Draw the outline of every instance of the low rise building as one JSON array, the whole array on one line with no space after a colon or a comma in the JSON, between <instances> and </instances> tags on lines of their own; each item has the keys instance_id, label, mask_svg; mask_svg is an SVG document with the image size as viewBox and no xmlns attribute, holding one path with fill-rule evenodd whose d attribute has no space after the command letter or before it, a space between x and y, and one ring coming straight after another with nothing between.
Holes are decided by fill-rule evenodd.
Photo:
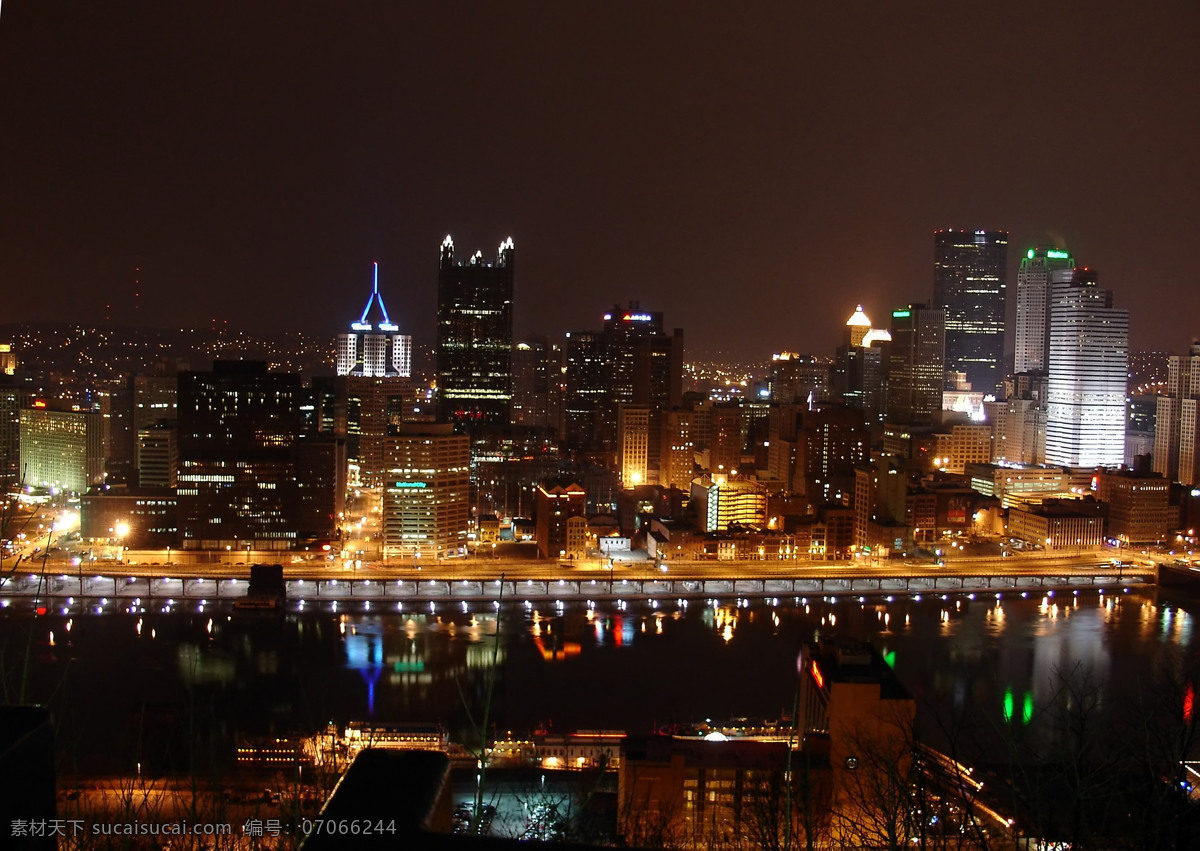
<instances>
[{"instance_id":1,"label":"low rise building","mask_svg":"<svg viewBox=\"0 0 1200 851\"><path fill-rule=\"evenodd\" d=\"M1170 480L1160 474L1139 474L1126 470L1102 470L1097 472L1094 480L1097 498L1108 505L1108 536L1126 543L1150 543L1164 540L1177 525L1179 512L1170 505Z\"/></svg>"},{"instance_id":2,"label":"low rise building","mask_svg":"<svg viewBox=\"0 0 1200 851\"><path fill-rule=\"evenodd\" d=\"M764 817L777 803L778 788L788 766L788 745L782 742L688 739L665 736L629 736L625 741L625 751L619 774L618 803L618 830L627 845L638 846L665 843L667 847L696 848L725 847L737 837L756 835Z\"/></svg>"},{"instance_id":3,"label":"low rise building","mask_svg":"<svg viewBox=\"0 0 1200 851\"><path fill-rule=\"evenodd\" d=\"M1007 530L1009 535L1036 547L1043 547L1048 550L1086 550L1102 548L1105 538L1105 506L1092 499L1054 499L1037 505L1029 504L1016 506L1010 510Z\"/></svg>"},{"instance_id":4,"label":"low rise building","mask_svg":"<svg viewBox=\"0 0 1200 851\"><path fill-rule=\"evenodd\" d=\"M718 475L694 480L691 487L691 498L705 531L721 531L733 526L752 528L765 528L767 524L767 489L761 482L743 478L728 478Z\"/></svg>"},{"instance_id":5,"label":"low rise building","mask_svg":"<svg viewBox=\"0 0 1200 851\"><path fill-rule=\"evenodd\" d=\"M972 488L980 494L997 498L1005 509L1023 503L1036 503L1048 498L1066 498L1070 496L1070 476L1066 469L1059 467L981 463L968 465L964 471Z\"/></svg>"}]
</instances>

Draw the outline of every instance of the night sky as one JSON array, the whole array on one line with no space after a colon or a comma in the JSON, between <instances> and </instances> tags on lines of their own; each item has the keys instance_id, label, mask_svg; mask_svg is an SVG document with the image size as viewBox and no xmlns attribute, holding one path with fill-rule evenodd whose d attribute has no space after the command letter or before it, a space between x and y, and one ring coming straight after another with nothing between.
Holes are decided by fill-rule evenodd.
<instances>
[{"instance_id":1,"label":"night sky","mask_svg":"<svg viewBox=\"0 0 1200 851\"><path fill-rule=\"evenodd\" d=\"M830 355L856 302L880 323L892 306L932 297L934 230L945 226L1011 230L1010 286L1023 248L1040 241L1064 244L1131 310L1132 346L1181 351L1200 330L1200 294L1194 260L1200 191L1200 3L1067 3L567 2L65 2L4 0L0 9L0 322L62 319L156 326L205 325L215 316L235 328L337 334L366 303L374 259L392 320L424 342L433 338L438 247L449 232L462 258L480 248L489 260L504 237L516 240L517 333L595 329L612 303L636 300L686 331L688 349L762 359L783 349Z\"/></svg>"}]
</instances>

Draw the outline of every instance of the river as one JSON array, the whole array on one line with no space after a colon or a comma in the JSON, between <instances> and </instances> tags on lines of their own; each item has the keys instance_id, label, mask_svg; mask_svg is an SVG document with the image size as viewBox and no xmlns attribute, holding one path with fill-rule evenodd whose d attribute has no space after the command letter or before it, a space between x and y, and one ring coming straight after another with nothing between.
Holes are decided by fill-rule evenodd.
<instances>
[{"instance_id":1,"label":"river","mask_svg":"<svg viewBox=\"0 0 1200 851\"><path fill-rule=\"evenodd\" d=\"M457 605L416 612L329 612L247 617L228 611L41 615L9 608L0 619L5 700L16 703L25 682L25 697L52 706L64 772L85 774L129 769L139 762L149 771L228 769L240 739L315 731L331 721L440 722L460 736L483 708L499 622L497 679L491 714L498 733L539 728L649 731L668 723L740 717L776 719L789 713L795 693L797 650L817 632L847 634L869 640L885 655L917 701L920 722L934 734L952 718L968 718L983 731L1033 722L1064 684L1086 682L1100 697L1101 714L1113 722L1140 703L1163 695L1165 681L1192 675L1200 665L1200 599L1174 590L1143 588L1104 594L1095 591L911 598L811 599L714 605L698 602L602 609L515 606L470 612Z\"/></svg>"}]
</instances>

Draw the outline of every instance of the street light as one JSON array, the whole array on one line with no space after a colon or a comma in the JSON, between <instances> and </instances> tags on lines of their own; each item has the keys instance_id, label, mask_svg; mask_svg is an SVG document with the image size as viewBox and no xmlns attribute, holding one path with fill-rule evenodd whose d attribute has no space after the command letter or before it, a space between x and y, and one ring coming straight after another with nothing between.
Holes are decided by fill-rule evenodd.
<instances>
[{"instance_id":1,"label":"street light","mask_svg":"<svg viewBox=\"0 0 1200 851\"><path fill-rule=\"evenodd\" d=\"M125 541L130 532L130 527L128 523L124 521L119 521L116 525L114 530L118 539L119 555L122 562L124 561Z\"/></svg>"}]
</instances>

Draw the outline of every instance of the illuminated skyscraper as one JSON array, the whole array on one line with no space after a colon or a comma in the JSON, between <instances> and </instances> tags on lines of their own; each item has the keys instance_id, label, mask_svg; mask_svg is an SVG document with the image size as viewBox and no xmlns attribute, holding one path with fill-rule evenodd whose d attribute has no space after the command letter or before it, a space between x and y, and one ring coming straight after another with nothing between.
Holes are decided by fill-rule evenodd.
<instances>
[{"instance_id":1,"label":"illuminated skyscraper","mask_svg":"<svg viewBox=\"0 0 1200 851\"><path fill-rule=\"evenodd\" d=\"M454 261L454 242L448 235L441 246L438 286L437 371L439 419L465 425L505 425L509 423L512 391L513 316L512 312L515 252L511 237L501 243L494 263L484 262L482 252L476 252L466 263Z\"/></svg>"},{"instance_id":2,"label":"illuminated skyscraper","mask_svg":"<svg viewBox=\"0 0 1200 851\"><path fill-rule=\"evenodd\" d=\"M412 337L398 333L399 327L391 322L378 287L378 263L374 263L373 290L359 319L351 324L350 332L338 335L336 371L339 376L349 375L369 377L411 377Z\"/></svg>"},{"instance_id":3,"label":"illuminated skyscraper","mask_svg":"<svg viewBox=\"0 0 1200 851\"><path fill-rule=\"evenodd\" d=\"M20 395L11 380L0 376L0 488L5 492L19 484L20 418Z\"/></svg>"},{"instance_id":4,"label":"illuminated skyscraper","mask_svg":"<svg viewBox=\"0 0 1200 851\"><path fill-rule=\"evenodd\" d=\"M892 311L889 355L886 413L889 420L897 422L930 422L942 407L942 397L945 380L945 309L919 304Z\"/></svg>"},{"instance_id":5,"label":"illuminated skyscraper","mask_svg":"<svg viewBox=\"0 0 1200 851\"><path fill-rule=\"evenodd\" d=\"M663 413L660 443L662 456L659 477L661 486L688 489L694 476L695 453L701 421L707 417L708 411L676 408Z\"/></svg>"},{"instance_id":6,"label":"illuminated skyscraper","mask_svg":"<svg viewBox=\"0 0 1200 851\"><path fill-rule=\"evenodd\" d=\"M1119 467L1125 455L1126 390L1128 371L1128 310L1113 308L1112 292L1098 288L1096 272L1085 269L1055 271L1051 276L1046 438L1046 460L1047 464L1074 467Z\"/></svg>"},{"instance_id":7,"label":"illuminated skyscraper","mask_svg":"<svg viewBox=\"0 0 1200 851\"><path fill-rule=\"evenodd\" d=\"M387 439L384 452L386 472L383 493L384 556L440 558L465 554L470 503L470 449L468 436L454 434L451 424L412 424L400 425Z\"/></svg>"},{"instance_id":8,"label":"illuminated skyscraper","mask_svg":"<svg viewBox=\"0 0 1200 851\"><path fill-rule=\"evenodd\" d=\"M185 549L235 548L286 549L303 540L327 539L334 533L344 479L337 469L336 445L304 434L299 404L304 395L298 374L269 373L263 361L216 361L211 372L186 371L179 374L178 405L178 489L179 525Z\"/></svg>"},{"instance_id":9,"label":"illuminated skyscraper","mask_svg":"<svg viewBox=\"0 0 1200 851\"><path fill-rule=\"evenodd\" d=\"M647 473L651 412L649 408L642 405L620 404L617 411L618 463L621 474L621 483L626 488L632 488L646 483L648 479Z\"/></svg>"},{"instance_id":10,"label":"illuminated skyscraper","mask_svg":"<svg viewBox=\"0 0 1200 851\"><path fill-rule=\"evenodd\" d=\"M677 328L671 335L665 334L663 313L643 311L636 302L624 310L616 306L604 316L603 340L609 366L609 396L612 404L630 403L649 406L662 411L680 403L682 392L683 331Z\"/></svg>"},{"instance_id":11,"label":"illuminated skyscraper","mask_svg":"<svg viewBox=\"0 0 1200 851\"><path fill-rule=\"evenodd\" d=\"M934 306L945 309L945 371L965 373L974 390L989 394L999 394L1003 379L1006 279L1008 233L1003 231L971 231L951 229L935 232L935 265Z\"/></svg>"},{"instance_id":12,"label":"illuminated skyscraper","mask_svg":"<svg viewBox=\"0 0 1200 851\"><path fill-rule=\"evenodd\" d=\"M104 458L102 435L102 419L98 412L72 410L64 406L57 408L48 406L44 400L36 400L31 407L21 409L19 430L21 474L26 486L42 487L64 492L83 493L88 487L104 482Z\"/></svg>"},{"instance_id":13,"label":"illuminated skyscraper","mask_svg":"<svg viewBox=\"0 0 1200 851\"><path fill-rule=\"evenodd\" d=\"M1167 478L1188 485L1200 484L1200 341L1193 341L1187 356L1171 356L1168 361L1167 395L1157 397L1155 438L1153 456L1153 469Z\"/></svg>"},{"instance_id":14,"label":"illuminated skyscraper","mask_svg":"<svg viewBox=\"0 0 1200 851\"><path fill-rule=\"evenodd\" d=\"M890 362L891 334L884 329L873 329L860 304L845 324L844 342L836 351L832 374L833 398L853 408L863 410L868 423L878 423L884 411L884 385L885 372Z\"/></svg>"},{"instance_id":15,"label":"illuminated skyscraper","mask_svg":"<svg viewBox=\"0 0 1200 851\"><path fill-rule=\"evenodd\" d=\"M676 329L670 334L665 333L663 313L644 311L636 301L625 309L615 306L604 317L602 344L607 370L607 416L610 422L617 419L616 412L620 405L629 404L647 407L649 417L649 440L647 450L647 464L651 474L650 481L656 482L661 462L661 414L680 404L682 397L683 329Z\"/></svg>"},{"instance_id":16,"label":"illuminated skyscraper","mask_svg":"<svg viewBox=\"0 0 1200 851\"><path fill-rule=\"evenodd\" d=\"M1021 261L1017 276L1015 334L1014 372L1046 371L1048 362L1050 277L1053 272L1072 269L1075 264L1069 252L1053 246L1039 246L1028 249Z\"/></svg>"},{"instance_id":17,"label":"illuminated skyscraper","mask_svg":"<svg viewBox=\"0 0 1200 851\"><path fill-rule=\"evenodd\" d=\"M10 375L14 374L19 364L17 356L13 351L11 343L0 343L0 374Z\"/></svg>"},{"instance_id":18,"label":"illuminated skyscraper","mask_svg":"<svg viewBox=\"0 0 1200 851\"><path fill-rule=\"evenodd\" d=\"M614 420L607 417L608 407L607 361L601 335L591 332L567 332L564 347L564 373L563 431L567 447L574 452L595 453L606 451L615 441Z\"/></svg>"},{"instance_id":19,"label":"illuminated skyscraper","mask_svg":"<svg viewBox=\"0 0 1200 851\"><path fill-rule=\"evenodd\" d=\"M390 318L378 286L378 262L373 267L373 288L360 317L350 324L350 331L337 336L336 375L345 377L338 387L346 418L349 457L357 464L359 481L370 487L381 485L383 475L383 440L391 427L410 417L412 404L411 368L412 336L398 333L399 328Z\"/></svg>"}]
</instances>

